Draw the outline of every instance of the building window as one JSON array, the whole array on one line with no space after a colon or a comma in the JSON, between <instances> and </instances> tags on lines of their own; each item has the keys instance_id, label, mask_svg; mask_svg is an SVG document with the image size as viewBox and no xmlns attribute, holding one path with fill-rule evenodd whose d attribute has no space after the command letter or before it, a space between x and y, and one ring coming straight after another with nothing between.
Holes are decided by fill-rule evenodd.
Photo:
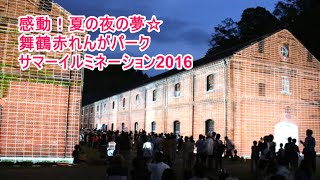
<instances>
[{"instance_id":1,"label":"building window","mask_svg":"<svg viewBox=\"0 0 320 180\"><path fill-rule=\"evenodd\" d=\"M291 114L291 110L290 106L286 106L285 109L285 114Z\"/></svg>"},{"instance_id":2,"label":"building window","mask_svg":"<svg viewBox=\"0 0 320 180\"><path fill-rule=\"evenodd\" d=\"M111 131L115 130L114 129L114 123L112 123L111 127Z\"/></svg>"},{"instance_id":3,"label":"building window","mask_svg":"<svg viewBox=\"0 0 320 180\"><path fill-rule=\"evenodd\" d=\"M2 119L2 106L0 106L0 123Z\"/></svg>"},{"instance_id":4,"label":"building window","mask_svg":"<svg viewBox=\"0 0 320 180\"><path fill-rule=\"evenodd\" d=\"M286 76L282 76L282 93L285 94L290 94L290 85L289 82L290 84L288 77Z\"/></svg>"},{"instance_id":5,"label":"building window","mask_svg":"<svg viewBox=\"0 0 320 180\"><path fill-rule=\"evenodd\" d=\"M104 109L106 109L106 104L104 104Z\"/></svg>"},{"instance_id":6,"label":"building window","mask_svg":"<svg viewBox=\"0 0 320 180\"><path fill-rule=\"evenodd\" d=\"M260 53L264 53L264 48L265 44L264 40L260 41L259 40L258 47L258 52Z\"/></svg>"},{"instance_id":7,"label":"building window","mask_svg":"<svg viewBox=\"0 0 320 180\"><path fill-rule=\"evenodd\" d=\"M289 56L289 45L287 44L283 44L281 47L281 55L286 58L290 57Z\"/></svg>"},{"instance_id":8,"label":"building window","mask_svg":"<svg viewBox=\"0 0 320 180\"><path fill-rule=\"evenodd\" d=\"M210 133L210 135L213 131L214 133L214 124L213 120L209 119L205 121L205 133L206 135Z\"/></svg>"},{"instance_id":9,"label":"building window","mask_svg":"<svg viewBox=\"0 0 320 180\"><path fill-rule=\"evenodd\" d=\"M123 109L125 106L125 98L123 98Z\"/></svg>"},{"instance_id":10,"label":"building window","mask_svg":"<svg viewBox=\"0 0 320 180\"><path fill-rule=\"evenodd\" d=\"M137 94L136 97L136 105L139 105L140 102L138 101L140 101L139 96L139 94Z\"/></svg>"},{"instance_id":11,"label":"building window","mask_svg":"<svg viewBox=\"0 0 320 180\"><path fill-rule=\"evenodd\" d=\"M125 123L122 123L121 126L122 131L125 131Z\"/></svg>"},{"instance_id":12,"label":"building window","mask_svg":"<svg viewBox=\"0 0 320 180\"><path fill-rule=\"evenodd\" d=\"M156 97L157 91L155 90L153 90L153 101L156 101Z\"/></svg>"},{"instance_id":13,"label":"building window","mask_svg":"<svg viewBox=\"0 0 320 180\"><path fill-rule=\"evenodd\" d=\"M134 127L134 131L137 132L138 132L138 122L135 122Z\"/></svg>"},{"instance_id":14,"label":"building window","mask_svg":"<svg viewBox=\"0 0 320 180\"><path fill-rule=\"evenodd\" d=\"M313 58L313 55L309 52L307 52L307 62L312 62Z\"/></svg>"},{"instance_id":15,"label":"building window","mask_svg":"<svg viewBox=\"0 0 320 180\"><path fill-rule=\"evenodd\" d=\"M84 115L84 110L82 110L81 114ZM1 109L1 105L0 107Z\"/></svg>"},{"instance_id":16,"label":"building window","mask_svg":"<svg viewBox=\"0 0 320 180\"><path fill-rule=\"evenodd\" d=\"M259 83L259 96L265 96L265 84L263 83Z\"/></svg>"},{"instance_id":17,"label":"building window","mask_svg":"<svg viewBox=\"0 0 320 180\"><path fill-rule=\"evenodd\" d=\"M116 108L115 107L115 102L113 100L112 105L112 109Z\"/></svg>"},{"instance_id":18,"label":"building window","mask_svg":"<svg viewBox=\"0 0 320 180\"><path fill-rule=\"evenodd\" d=\"M180 95L180 83L176 83L178 84L175 84L174 88L175 92L174 90L174 95L175 97L179 97Z\"/></svg>"},{"instance_id":19,"label":"building window","mask_svg":"<svg viewBox=\"0 0 320 180\"><path fill-rule=\"evenodd\" d=\"M99 105L96 107L97 111L98 113L99 111Z\"/></svg>"},{"instance_id":20,"label":"building window","mask_svg":"<svg viewBox=\"0 0 320 180\"><path fill-rule=\"evenodd\" d=\"M207 76L207 91L212 91L214 88L214 76L215 75L211 74Z\"/></svg>"},{"instance_id":21,"label":"building window","mask_svg":"<svg viewBox=\"0 0 320 180\"><path fill-rule=\"evenodd\" d=\"M93 113L93 107L91 107L90 112L91 113Z\"/></svg>"},{"instance_id":22,"label":"building window","mask_svg":"<svg viewBox=\"0 0 320 180\"><path fill-rule=\"evenodd\" d=\"M151 132L155 133L156 131L156 122L154 120L151 124Z\"/></svg>"},{"instance_id":23,"label":"building window","mask_svg":"<svg viewBox=\"0 0 320 180\"><path fill-rule=\"evenodd\" d=\"M52 0L40 0L39 5L39 9L45 11L49 11L49 13L52 9Z\"/></svg>"},{"instance_id":24,"label":"building window","mask_svg":"<svg viewBox=\"0 0 320 180\"><path fill-rule=\"evenodd\" d=\"M179 135L180 133L180 122L178 121L174 121L173 126L173 128L174 126L173 131L175 135Z\"/></svg>"}]
</instances>

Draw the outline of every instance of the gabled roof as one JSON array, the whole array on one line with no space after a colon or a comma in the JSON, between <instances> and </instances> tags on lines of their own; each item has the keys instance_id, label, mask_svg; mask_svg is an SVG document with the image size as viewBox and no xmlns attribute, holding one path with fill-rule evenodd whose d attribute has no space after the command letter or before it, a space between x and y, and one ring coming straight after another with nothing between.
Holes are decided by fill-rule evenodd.
<instances>
[{"instance_id":1,"label":"gabled roof","mask_svg":"<svg viewBox=\"0 0 320 180\"><path fill-rule=\"evenodd\" d=\"M193 62L193 68L195 68L206 64L211 63L218 60L231 56L237 52L238 52L248 47L253 44L258 42L271 36L278 32L283 30L284 29L280 29L273 32L262 36L245 42L224 50L202 58ZM173 75L182 72L186 70L180 70L174 69L158 75L151 78L146 82L144 84L150 83Z\"/></svg>"},{"instance_id":2,"label":"gabled roof","mask_svg":"<svg viewBox=\"0 0 320 180\"><path fill-rule=\"evenodd\" d=\"M237 52L238 52L257 42L258 42L282 30L278 30L276 31L271 33L257 38L243 43L237 45L231 48L221 51L209 56L206 56L198 60L193 61L193 68L199 67L209 63L231 56ZM180 70L175 69L168 71L153 77L142 83L138 84L136 84L126 89L114 94L108 97L111 97L115 95L123 93L132 89L138 88L150 83L166 78L179 73L187 70Z\"/></svg>"}]
</instances>

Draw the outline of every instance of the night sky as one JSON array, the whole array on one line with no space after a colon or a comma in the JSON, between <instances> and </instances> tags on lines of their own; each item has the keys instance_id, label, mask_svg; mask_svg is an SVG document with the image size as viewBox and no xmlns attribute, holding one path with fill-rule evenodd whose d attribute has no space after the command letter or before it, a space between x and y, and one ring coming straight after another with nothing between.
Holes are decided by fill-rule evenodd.
<instances>
[{"instance_id":1,"label":"night sky","mask_svg":"<svg viewBox=\"0 0 320 180\"><path fill-rule=\"evenodd\" d=\"M128 39L137 39L140 33L151 36L152 40L151 44L148 50L144 52L140 52L137 47L131 47L122 52L120 50L103 52L110 58L121 58L124 53L134 56L141 56L145 54L152 56L159 54L192 54L195 60L204 56L209 48L209 41L214 27L224 19L229 17L236 21L240 19L243 10L247 8L261 6L272 12L277 1L273 0L202 0L200 1L188 0L104 0L54 0L57 3L74 15L97 16L102 16L106 14L114 16L129 16L135 14L140 14L145 16L149 21L152 15L156 15L157 19L163 20L163 23L160 27L161 33L153 32L149 33L145 30L135 34L126 34ZM153 76L159 74L164 71L150 70L146 72L149 76ZM91 34L94 39L99 33L99 31Z\"/></svg>"}]
</instances>

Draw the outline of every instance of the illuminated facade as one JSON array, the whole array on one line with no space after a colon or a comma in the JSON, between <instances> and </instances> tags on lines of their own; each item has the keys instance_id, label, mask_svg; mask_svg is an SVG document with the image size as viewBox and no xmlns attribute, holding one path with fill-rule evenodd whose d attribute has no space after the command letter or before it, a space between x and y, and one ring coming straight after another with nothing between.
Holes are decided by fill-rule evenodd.
<instances>
[{"instance_id":1,"label":"illuminated facade","mask_svg":"<svg viewBox=\"0 0 320 180\"><path fill-rule=\"evenodd\" d=\"M282 30L275 33L257 39L251 42L216 55L211 57L207 57L194 62L194 67L191 71L175 72L169 72L154 78L148 83L136 88L96 102L83 107L81 126L103 128L110 130L119 130L132 131L144 129L148 132L163 132L168 133L172 132L186 136L193 135L196 139L199 134L205 134L212 131L219 133L223 136L228 135L234 142L236 148L241 155L250 155L251 147L253 140L258 140L265 135L274 134L276 143L287 143L286 138L290 136L299 140L304 140L306 128L313 129L316 140L320 141L320 90L319 86L320 74L320 63L288 30ZM317 145L317 153L320 150Z\"/></svg>"},{"instance_id":2,"label":"illuminated facade","mask_svg":"<svg viewBox=\"0 0 320 180\"><path fill-rule=\"evenodd\" d=\"M0 78L0 160L13 160L18 161L22 160L33 161L43 160L46 161L68 161L72 160L72 151L75 144L78 144L79 124L81 103L82 81L82 71L78 71L62 70L60 66L52 65L45 65L41 71L32 66L27 71L21 71L18 59L19 54L18 49L18 17L28 15L49 15L53 20L52 35L57 34L56 30L56 18L59 16L68 19L69 12L50 0L0 0L0 67L1 71ZM66 52L48 52L43 54L48 58L61 59ZM63 26L65 32L67 29L67 22Z\"/></svg>"}]
</instances>

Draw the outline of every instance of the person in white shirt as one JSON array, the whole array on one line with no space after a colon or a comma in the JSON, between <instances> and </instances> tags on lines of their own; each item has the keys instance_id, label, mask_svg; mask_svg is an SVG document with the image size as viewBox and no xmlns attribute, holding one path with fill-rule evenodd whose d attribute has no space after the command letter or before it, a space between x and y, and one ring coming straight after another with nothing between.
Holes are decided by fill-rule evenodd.
<instances>
[{"instance_id":1,"label":"person in white shirt","mask_svg":"<svg viewBox=\"0 0 320 180\"><path fill-rule=\"evenodd\" d=\"M146 159L151 158L153 156L154 150L154 146L152 142L151 141L151 140L148 141L143 144L143 157Z\"/></svg>"},{"instance_id":2,"label":"person in white shirt","mask_svg":"<svg viewBox=\"0 0 320 180\"><path fill-rule=\"evenodd\" d=\"M208 132L207 137L204 143L204 147L203 151L205 154L208 165L208 168L212 168L213 166L213 162L214 154L213 149L214 151L214 142L212 138L211 137L211 133L209 133Z\"/></svg>"},{"instance_id":3,"label":"person in white shirt","mask_svg":"<svg viewBox=\"0 0 320 180\"><path fill-rule=\"evenodd\" d=\"M163 162L163 156L161 152L157 152L154 157L155 163L152 163L148 164L148 170L151 171L151 178L149 179L154 180L162 180L162 175L164 170L170 168L168 165Z\"/></svg>"}]
</instances>

